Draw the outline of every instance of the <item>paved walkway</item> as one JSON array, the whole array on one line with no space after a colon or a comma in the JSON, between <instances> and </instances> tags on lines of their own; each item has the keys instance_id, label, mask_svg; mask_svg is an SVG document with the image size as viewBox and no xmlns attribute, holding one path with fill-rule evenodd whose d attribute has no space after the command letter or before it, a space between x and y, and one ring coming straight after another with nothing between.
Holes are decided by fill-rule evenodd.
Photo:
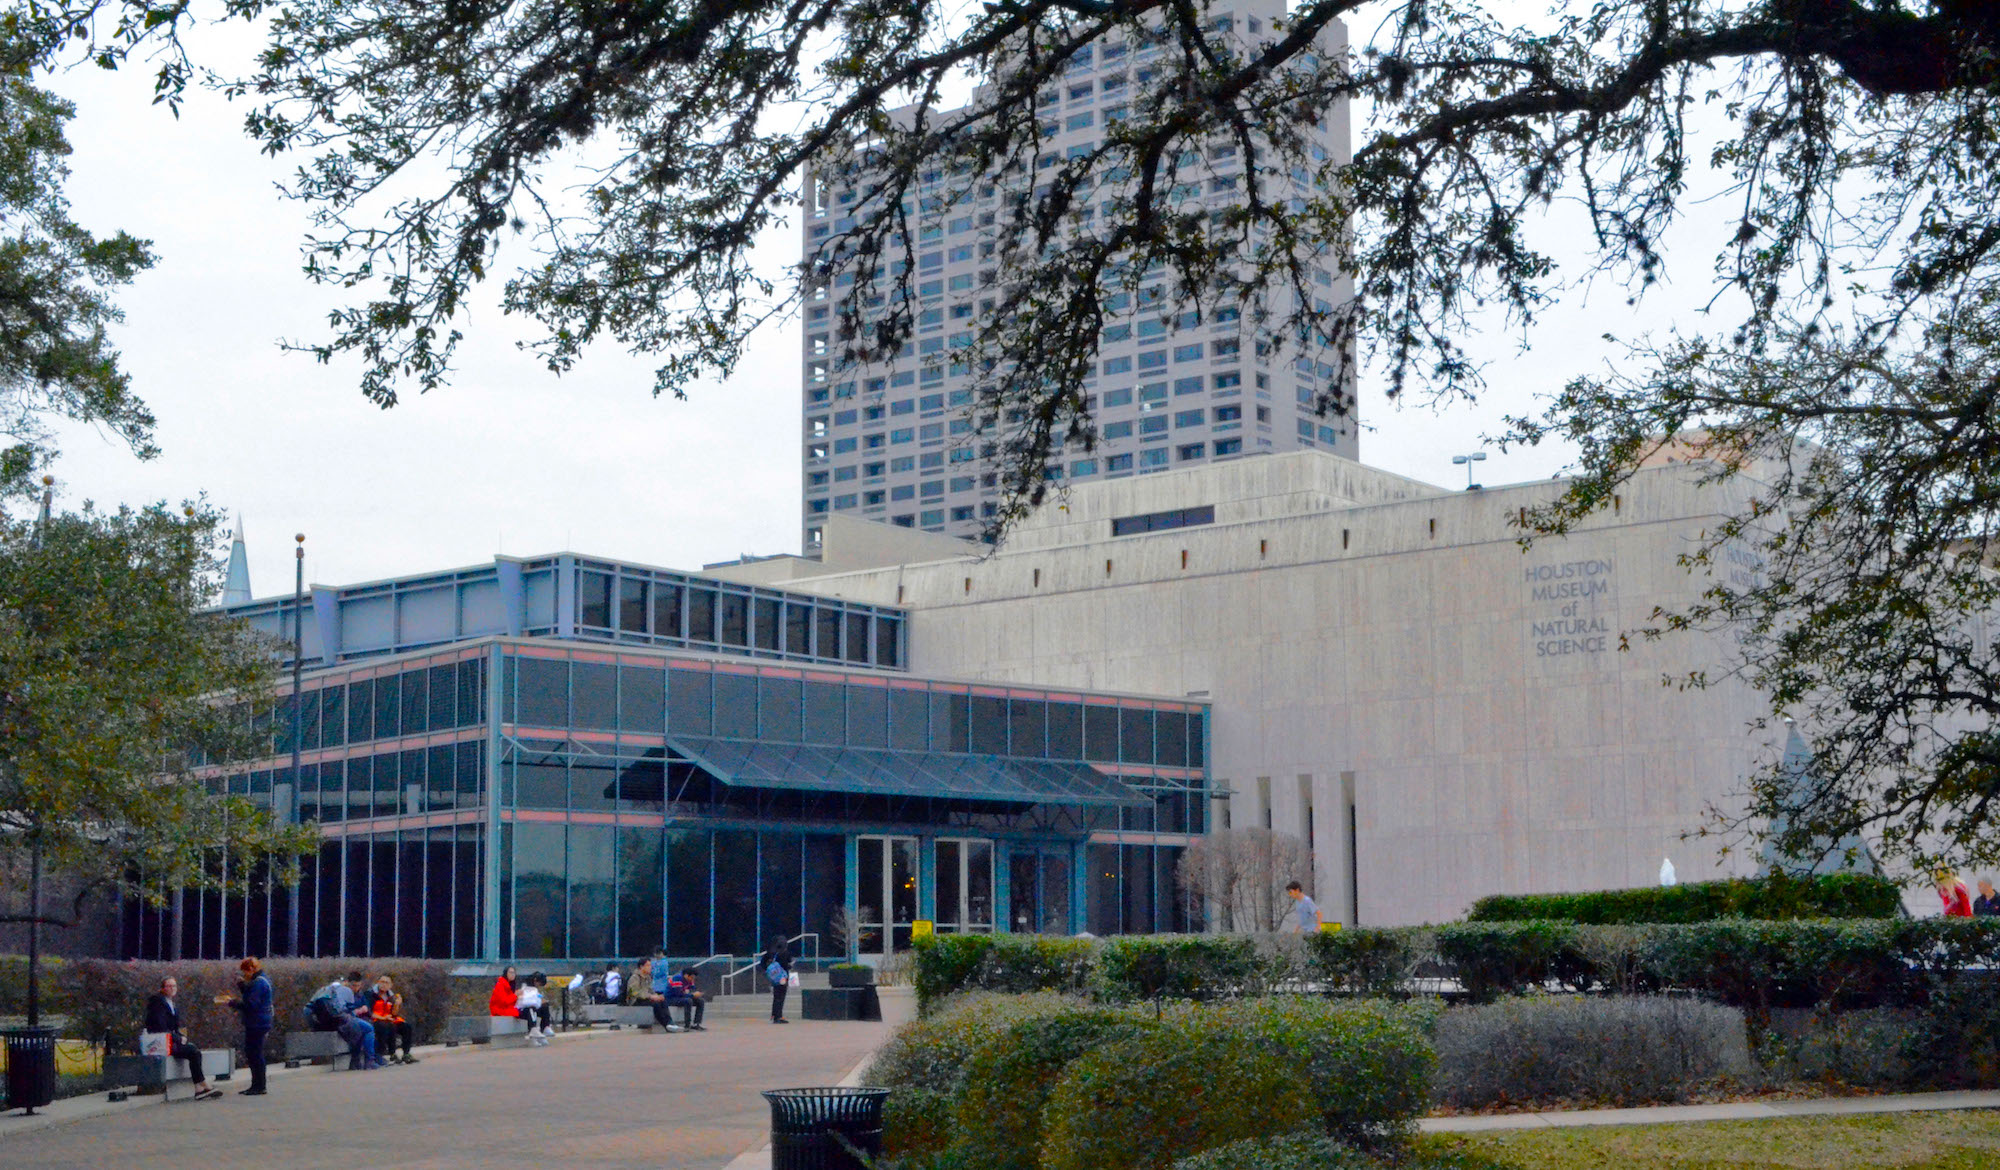
<instances>
[{"instance_id":1,"label":"paved walkway","mask_svg":"<svg viewBox=\"0 0 2000 1170\"><path fill-rule=\"evenodd\" d=\"M1423 1132L1485 1132L1506 1130L1748 1120L1827 1115L1849 1115L2000 1107L2000 1092L1952 1092L1634 1108L1429 1118L1420 1121Z\"/></svg>"},{"instance_id":2,"label":"paved walkway","mask_svg":"<svg viewBox=\"0 0 2000 1170\"><path fill-rule=\"evenodd\" d=\"M60 1104L48 1121L11 1114L0 1119L0 1166L188 1170L408 1167L413 1170L541 1164L570 1168L642 1167L646 1170L717 1170L768 1141L769 1115L761 1089L837 1083L886 1038L892 1023L808 1022L776 1026L760 1020L719 1020L707 1032L666 1035L627 1030L558 1036L547 1048L420 1050L420 1064L364 1073L274 1069L267 1098L239 1099L248 1075L240 1069L221 1100L160 1105L156 1097L105 1108L103 1094Z\"/></svg>"}]
</instances>

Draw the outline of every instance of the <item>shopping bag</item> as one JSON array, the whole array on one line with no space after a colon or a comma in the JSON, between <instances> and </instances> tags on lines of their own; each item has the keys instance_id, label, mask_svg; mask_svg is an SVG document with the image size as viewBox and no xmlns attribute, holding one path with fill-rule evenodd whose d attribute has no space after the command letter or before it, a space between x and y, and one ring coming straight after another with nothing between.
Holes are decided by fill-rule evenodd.
<instances>
[{"instance_id":1,"label":"shopping bag","mask_svg":"<svg viewBox=\"0 0 2000 1170\"><path fill-rule=\"evenodd\" d=\"M797 989L800 985L800 978L797 972L790 972L787 982L790 988Z\"/></svg>"},{"instance_id":2,"label":"shopping bag","mask_svg":"<svg viewBox=\"0 0 2000 1170\"><path fill-rule=\"evenodd\" d=\"M142 1032L139 1038L139 1055L149 1057L172 1057L172 1033Z\"/></svg>"}]
</instances>

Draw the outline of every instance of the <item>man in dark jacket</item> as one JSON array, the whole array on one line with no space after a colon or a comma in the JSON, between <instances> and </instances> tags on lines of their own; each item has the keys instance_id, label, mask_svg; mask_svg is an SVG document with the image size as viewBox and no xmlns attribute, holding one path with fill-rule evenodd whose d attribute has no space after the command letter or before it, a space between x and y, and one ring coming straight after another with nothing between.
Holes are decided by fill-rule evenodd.
<instances>
[{"instance_id":1,"label":"man in dark jacket","mask_svg":"<svg viewBox=\"0 0 2000 1170\"><path fill-rule=\"evenodd\" d=\"M187 1061L196 1100L218 1097L222 1094L207 1083L201 1050L187 1040L182 1030L177 1004L177 982L172 976L162 980L159 991L148 1000L145 1011L144 1032L167 1036L167 1055Z\"/></svg>"},{"instance_id":2,"label":"man in dark jacket","mask_svg":"<svg viewBox=\"0 0 2000 1170\"><path fill-rule=\"evenodd\" d=\"M1973 910L1975 917L2000 915L2000 895L1996 895L1995 889L1990 880L1983 878L1978 881L1979 896L1973 900Z\"/></svg>"}]
</instances>

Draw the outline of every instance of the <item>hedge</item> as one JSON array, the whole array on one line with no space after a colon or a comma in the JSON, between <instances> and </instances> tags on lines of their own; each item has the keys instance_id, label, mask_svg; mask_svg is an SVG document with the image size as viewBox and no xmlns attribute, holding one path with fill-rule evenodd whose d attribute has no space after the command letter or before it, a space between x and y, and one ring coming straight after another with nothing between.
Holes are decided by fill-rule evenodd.
<instances>
[{"instance_id":1,"label":"hedge","mask_svg":"<svg viewBox=\"0 0 2000 1170\"><path fill-rule=\"evenodd\" d=\"M214 995L235 992L238 974L236 960L134 961L70 959L53 964L44 959L42 987L44 1013L65 1020L63 1035L94 1041L108 1036L114 1048L134 1046L143 1022L145 1003L166 976L174 976L180 985L177 1003L187 1033L199 1044L219 1046L236 1043L241 1037L240 1018L233 1008L213 1004ZM304 1028L302 1008L315 990L357 968L372 982L383 973L391 977L405 1001L405 1016L414 1026L417 1043L431 1043L442 1036L450 1011L452 962L393 958L265 959L264 970L274 987L273 1047L281 1046L286 1033ZM25 988L25 960L15 956L0 957L0 986L7 986L11 996L4 1002L17 1009Z\"/></svg>"},{"instance_id":2,"label":"hedge","mask_svg":"<svg viewBox=\"0 0 2000 1170\"><path fill-rule=\"evenodd\" d=\"M1684 1102L1699 1089L1722 1080L1742 1082L1753 1072L1742 1011L1687 996L1527 996L1489 1005L1454 1008L1444 1013L1432 1035L1438 1056L1437 1099L1457 1107L1476 1108L1499 1102L1579 1101L1622 1106Z\"/></svg>"},{"instance_id":3,"label":"hedge","mask_svg":"<svg viewBox=\"0 0 2000 1170\"><path fill-rule=\"evenodd\" d=\"M1591 925L1693 923L1728 917L1774 920L1814 918L1891 918L1900 914L1901 894L1895 883L1874 875L1834 874L1795 878L1779 875L1755 879L1737 879L1595 892L1489 896L1476 901L1467 916L1469 922L1552 920Z\"/></svg>"},{"instance_id":4,"label":"hedge","mask_svg":"<svg viewBox=\"0 0 2000 1170\"><path fill-rule=\"evenodd\" d=\"M1080 993L1086 989L1096 947L1091 940L1052 936L1009 934L955 934L920 940L915 947L915 990L919 1014L930 1013L947 995L976 990L1010 993L1049 991Z\"/></svg>"},{"instance_id":5,"label":"hedge","mask_svg":"<svg viewBox=\"0 0 2000 1170\"><path fill-rule=\"evenodd\" d=\"M1265 988L1267 966L1250 936L1193 934L1189 935L1125 936L1106 939L1096 950L1092 985L1099 997L1109 1002L1148 1001L1163 999L1202 1001L1260 994Z\"/></svg>"}]
</instances>

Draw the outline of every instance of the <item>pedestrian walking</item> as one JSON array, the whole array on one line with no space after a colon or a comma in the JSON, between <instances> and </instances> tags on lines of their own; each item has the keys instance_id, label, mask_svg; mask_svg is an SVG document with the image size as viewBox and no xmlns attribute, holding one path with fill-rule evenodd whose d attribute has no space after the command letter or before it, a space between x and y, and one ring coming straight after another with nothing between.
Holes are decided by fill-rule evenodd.
<instances>
[{"instance_id":1,"label":"pedestrian walking","mask_svg":"<svg viewBox=\"0 0 2000 1170\"><path fill-rule=\"evenodd\" d=\"M237 1095L260 1096L267 1094L266 1044L274 1023L272 984L263 973L260 960L253 956L239 962L239 979L236 996L218 995L216 1003L234 1007L240 1016L244 1034L243 1047L251 1078L250 1086Z\"/></svg>"},{"instance_id":2,"label":"pedestrian walking","mask_svg":"<svg viewBox=\"0 0 2000 1170\"><path fill-rule=\"evenodd\" d=\"M778 1024L788 1023L784 1016L784 1006L792 978L793 957L784 941L774 941L760 960L761 969L772 988L771 1021Z\"/></svg>"}]
</instances>

